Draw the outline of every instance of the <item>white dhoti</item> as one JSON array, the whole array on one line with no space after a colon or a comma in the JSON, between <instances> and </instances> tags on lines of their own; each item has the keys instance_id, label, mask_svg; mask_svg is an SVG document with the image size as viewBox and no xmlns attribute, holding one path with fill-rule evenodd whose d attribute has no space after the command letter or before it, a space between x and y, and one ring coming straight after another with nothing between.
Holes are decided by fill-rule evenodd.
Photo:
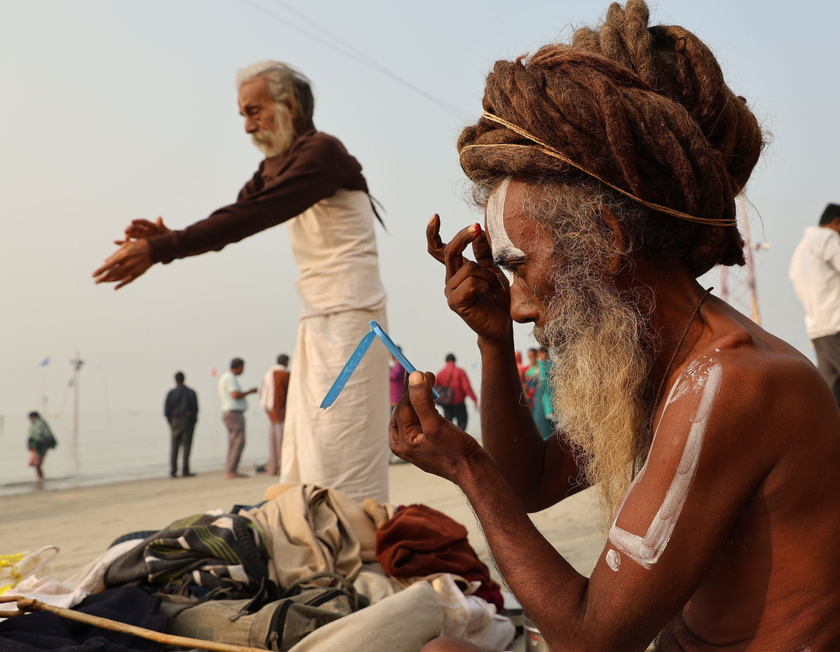
<instances>
[{"instance_id":1,"label":"white dhoti","mask_svg":"<svg viewBox=\"0 0 840 652\"><path fill-rule=\"evenodd\" d=\"M388 351L379 340L375 340L333 405L324 411L319 405L362 337L369 332L369 320L375 320L387 329L385 306L371 310L354 310L304 318L300 321L287 399L287 409L282 451L281 482L302 482L336 489L358 502L369 497L382 502L388 502L388 469L389 449L387 428L389 420Z\"/></svg>"}]
</instances>

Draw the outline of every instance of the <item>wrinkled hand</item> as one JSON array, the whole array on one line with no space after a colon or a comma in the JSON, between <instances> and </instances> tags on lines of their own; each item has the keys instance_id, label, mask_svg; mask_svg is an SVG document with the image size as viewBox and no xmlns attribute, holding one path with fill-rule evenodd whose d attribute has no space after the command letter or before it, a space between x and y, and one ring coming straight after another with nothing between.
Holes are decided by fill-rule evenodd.
<instances>
[{"instance_id":1,"label":"wrinkled hand","mask_svg":"<svg viewBox=\"0 0 840 652\"><path fill-rule=\"evenodd\" d=\"M431 389L434 383L434 375L429 372L423 373L416 371L409 376L406 388L400 401L393 411L389 427L391 449L396 455L426 471L456 483L462 476L463 464L478 457L487 455L475 439L444 418L435 407Z\"/></svg>"},{"instance_id":2,"label":"wrinkled hand","mask_svg":"<svg viewBox=\"0 0 840 652\"><path fill-rule=\"evenodd\" d=\"M95 283L117 282L115 289L119 289L139 277L153 265L150 246L146 239L124 242L120 245L119 249L106 260L104 264L94 271L92 275L95 279Z\"/></svg>"},{"instance_id":3,"label":"wrinkled hand","mask_svg":"<svg viewBox=\"0 0 840 652\"><path fill-rule=\"evenodd\" d=\"M429 254L445 266L445 293L450 309L457 313L479 336L491 339L503 339L509 335L511 328L509 284L502 271L494 265L490 245L480 226L476 224L461 230L446 245L440 238L440 217L434 214L426 229L427 247ZM471 242L475 262L464 257L463 253Z\"/></svg>"},{"instance_id":4,"label":"wrinkled hand","mask_svg":"<svg viewBox=\"0 0 840 652\"><path fill-rule=\"evenodd\" d=\"M105 282L118 282L114 289L119 289L140 276L153 265L150 248L146 240L151 237L168 234L172 230L164 225L162 217L158 217L154 222L142 218L133 220L125 230L125 239L113 241L119 248L116 253L109 257L102 266L93 272L93 276L97 284Z\"/></svg>"}]
</instances>

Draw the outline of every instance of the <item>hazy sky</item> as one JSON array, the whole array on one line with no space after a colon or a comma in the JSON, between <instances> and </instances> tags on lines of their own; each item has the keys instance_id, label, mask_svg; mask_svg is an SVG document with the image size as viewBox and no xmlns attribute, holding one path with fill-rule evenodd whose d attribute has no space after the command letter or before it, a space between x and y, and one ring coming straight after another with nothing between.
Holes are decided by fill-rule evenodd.
<instances>
[{"instance_id":1,"label":"hazy sky","mask_svg":"<svg viewBox=\"0 0 840 652\"><path fill-rule=\"evenodd\" d=\"M121 291L93 284L90 274L114 248L111 243L132 218L161 216L174 229L191 223L232 201L261 158L244 134L235 101L234 77L238 68L267 57L291 62L311 77L316 87L316 127L339 137L361 162L373 195L384 205L388 231L378 230L382 274L389 296L389 331L418 367L437 371L450 349L469 370L477 361L473 334L447 309L442 294L442 269L425 254L424 225L435 211L442 215L444 236L480 218L463 202L465 186L454 145L458 132L479 115L484 77L496 59L511 58L568 35L570 26L597 21L607 7L606 0L482 1L313 0L284 3L267 0L0 0L0 199L4 377L0 397L7 435L18 432L45 387L53 410L66 403L69 362L78 348L84 360L82 409L158 410L175 369L183 369L211 413L217 410L212 368L224 369L232 356L246 358L245 382L254 384L278 352L293 353L298 307L286 228L280 226L218 252L158 266ZM840 4L834 0L770 4L762 0L678 0L652 4L653 22L681 24L698 34L716 52L731 86L748 100L774 138L747 187L754 240L770 242L770 249L757 254L758 282L765 327L811 355L800 308L787 279L787 263L804 227L815 222L827 201L840 201L836 160L840 98L836 46ZM443 103L447 109L335 48L342 44L295 15L297 10L345 43ZM517 345L528 347L528 329L523 329ZM47 371L37 363L51 355Z\"/></svg>"}]
</instances>

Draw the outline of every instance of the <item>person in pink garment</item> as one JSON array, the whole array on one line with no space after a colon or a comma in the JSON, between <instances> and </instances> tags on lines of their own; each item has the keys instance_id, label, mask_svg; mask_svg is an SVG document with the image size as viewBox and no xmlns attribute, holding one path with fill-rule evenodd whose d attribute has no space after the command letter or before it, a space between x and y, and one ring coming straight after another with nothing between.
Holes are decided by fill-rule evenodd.
<instances>
[{"instance_id":1,"label":"person in pink garment","mask_svg":"<svg viewBox=\"0 0 840 652\"><path fill-rule=\"evenodd\" d=\"M406 371L394 355L390 355L390 360L389 381L390 407L391 413L400 399L404 390ZM401 351L402 347L397 347Z\"/></svg>"}]
</instances>

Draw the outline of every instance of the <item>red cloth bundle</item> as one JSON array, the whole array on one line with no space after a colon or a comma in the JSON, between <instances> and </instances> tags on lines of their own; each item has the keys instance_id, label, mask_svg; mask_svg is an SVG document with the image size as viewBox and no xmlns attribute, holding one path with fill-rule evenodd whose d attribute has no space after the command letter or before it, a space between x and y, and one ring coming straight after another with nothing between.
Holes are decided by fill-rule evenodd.
<instances>
[{"instance_id":1,"label":"red cloth bundle","mask_svg":"<svg viewBox=\"0 0 840 652\"><path fill-rule=\"evenodd\" d=\"M468 542L466 528L446 515L425 505L411 505L401 509L376 531L376 558L387 574L395 578L406 579L422 577L436 573L449 573L461 576L467 580L481 582L481 587L475 594L502 609L503 603L499 585L490 578L489 569L480 560Z\"/></svg>"}]
</instances>

